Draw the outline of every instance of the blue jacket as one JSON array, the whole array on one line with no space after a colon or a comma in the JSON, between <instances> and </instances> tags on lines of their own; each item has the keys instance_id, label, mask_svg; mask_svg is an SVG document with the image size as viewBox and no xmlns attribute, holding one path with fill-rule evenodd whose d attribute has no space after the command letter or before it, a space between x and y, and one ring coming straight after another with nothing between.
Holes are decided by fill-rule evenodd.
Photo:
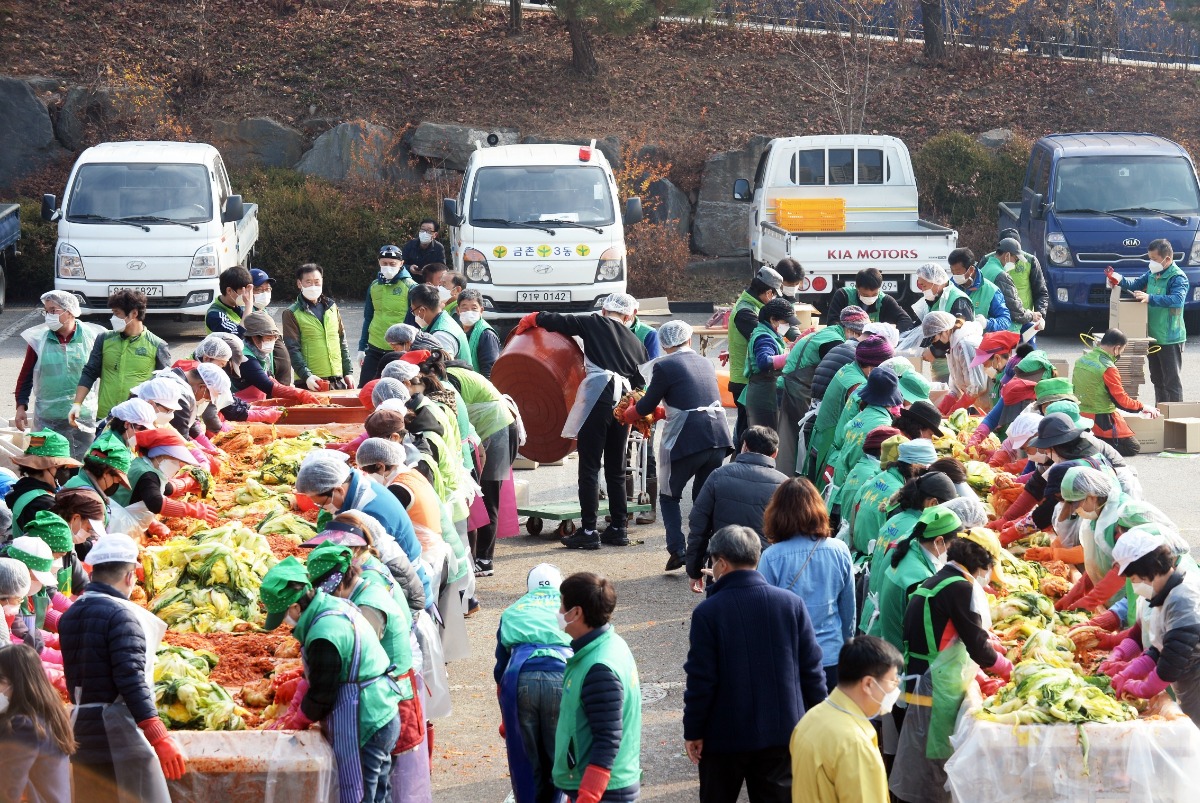
<instances>
[{"instance_id":1,"label":"blue jacket","mask_svg":"<svg viewBox=\"0 0 1200 803\"><path fill-rule=\"evenodd\" d=\"M761 554L758 570L769 584L796 594L803 600L811 618L817 640L823 652L825 665L836 665L841 648L845 641L853 637L856 624L855 596L852 561L849 549L842 541L832 538L813 539L802 535L796 535L789 539L773 544Z\"/></svg>"},{"instance_id":2,"label":"blue jacket","mask_svg":"<svg viewBox=\"0 0 1200 803\"><path fill-rule=\"evenodd\" d=\"M1003 292L997 287L997 291L992 297L989 308L985 315L986 319L985 332L1007 331L1012 323L1011 316L1004 298ZM974 293L985 279L981 271L975 270L975 281L968 287L960 288L967 293Z\"/></svg>"},{"instance_id":3,"label":"blue jacket","mask_svg":"<svg viewBox=\"0 0 1200 803\"><path fill-rule=\"evenodd\" d=\"M755 570L738 570L725 575L710 588L709 597L695 608L692 618L689 653L684 667L686 678L683 719L685 740L703 739L705 752L746 752L788 745L792 730L805 712L825 699L827 692L821 654L804 602L795 594L773 587Z\"/></svg>"},{"instance_id":4,"label":"blue jacket","mask_svg":"<svg viewBox=\"0 0 1200 803\"><path fill-rule=\"evenodd\" d=\"M46 735L38 739L32 719L18 714L11 721L12 732L0 736L0 801L19 801L23 798L31 803L55 803L72 800L70 765L68 757L51 738L46 724L41 724Z\"/></svg>"},{"instance_id":5,"label":"blue jacket","mask_svg":"<svg viewBox=\"0 0 1200 803\"><path fill-rule=\"evenodd\" d=\"M714 470L705 482L690 511L686 555L687 574L691 579L700 579L711 534L726 525L735 524L751 527L758 533L764 547L766 543L762 533L764 512L775 490L788 478L775 468L774 458L765 455L747 452L738 454L733 461Z\"/></svg>"},{"instance_id":6,"label":"blue jacket","mask_svg":"<svg viewBox=\"0 0 1200 803\"><path fill-rule=\"evenodd\" d=\"M709 406L720 401L720 393L714 366L708 359L687 348L665 356L655 361L650 382L643 397L637 404L638 414L649 415L661 401L681 411ZM675 460L713 448L731 449L733 444L728 425L708 415L689 415L670 456Z\"/></svg>"},{"instance_id":7,"label":"blue jacket","mask_svg":"<svg viewBox=\"0 0 1200 803\"><path fill-rule=\"evenodd\" d=\"M374 517L394 539L416 568L424 588L427 607L437 601L437 596L427 573L419 560L421 553L421 545L415 534L414 528L405 508L389 490L355 470L351 472L350 485L343 508L338 511L356 510ZM353 500L357 499L361 491L360 485L364 481L370 483L375 498L360 507L355 507Z\"/></svg>"}]
</instances>

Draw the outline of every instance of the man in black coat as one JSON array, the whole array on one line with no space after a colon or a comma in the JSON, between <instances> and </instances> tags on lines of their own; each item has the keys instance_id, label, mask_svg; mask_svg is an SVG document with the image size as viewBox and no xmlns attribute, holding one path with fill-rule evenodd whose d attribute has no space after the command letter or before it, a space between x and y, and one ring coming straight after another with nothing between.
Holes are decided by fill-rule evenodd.
<instances>
[{"instance_id":1,"label":"man in black coat","mask_svg":"<svg viewBox=\"0 0 1200 803\"><path fill-rule=\"evenodd\" d=\"M716 531L708 545L715 581L706 600L694 609L690 632L690 648L684 668L687 677L683 717L685 745L688 756L699 768L701 803L736 803L744 781L751 802L788 803L791 798L790 734L805 712L825 700L827 693L823 656L802 598L791 592L771 586L755 569L761 553L757 533L748 527L728 526Z\"/></svg>"}]
</instances>

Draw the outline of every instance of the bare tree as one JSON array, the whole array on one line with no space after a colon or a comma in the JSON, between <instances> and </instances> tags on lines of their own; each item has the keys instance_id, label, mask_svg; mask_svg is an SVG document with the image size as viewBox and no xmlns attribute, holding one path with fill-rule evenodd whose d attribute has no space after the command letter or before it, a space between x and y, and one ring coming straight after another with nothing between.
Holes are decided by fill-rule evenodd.
<instances>
[{"instance_id":1,"label":"bare tree","mask_svg":"<svg viewBox=\"0 0 1200 803\"><path fill-rule=\"evenodd\" d=\"M841 134L862 134L870 97L874 88L872 69L873 42L870 32L876 6L862 0L819 0L811 6L811 20L822 23L827 32L796 36L792 47L803 65L797 72L799 81L825 100L836 121Z\"/></svg>"}]
</instances>

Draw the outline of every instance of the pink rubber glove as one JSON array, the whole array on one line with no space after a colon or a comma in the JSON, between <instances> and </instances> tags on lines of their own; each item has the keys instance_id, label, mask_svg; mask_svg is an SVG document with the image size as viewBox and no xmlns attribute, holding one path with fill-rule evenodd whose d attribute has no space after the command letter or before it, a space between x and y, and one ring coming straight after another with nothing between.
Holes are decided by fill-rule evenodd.
<instances>
[{"instance_id":1,"label":"pink rubber glove","mask_svg":"<svg viewBox=\"0 0 1200 803\"><path fill-rule=\"evenodd\" d=\"M1147 655L1143 654L1132 661L1113 678L1113 688L1119 692L1123 691L1125 684L1137 680L1141 680L1148 676L1155 668L1155 661Z\"/></svg>"},{"instance_id":2,"label":"pink rubber glove","mask_svg":"<svg viewBox=\"0 0 1200 803\"><path fill-rule=\"evenodd\" d=\"M780 370L785 366L787 359L787 353L782 353L772 356L771 361L773 370Z\"/></svg>"},{"instance_id":3,"label":"pink rubber glove","mask_svg":"<svg viewBox=\"0 0 1200 803\"><path fill-rule=\"evenodd\" d=\"M1138 642L1130 638L1126 638L1113 649L1110 655L1110 660L1129 662L1138 657L1142 654L1142 647Z\"/></svg>"},{"instance_id":4,"label":"pink rubber glove","mask_svg":"<svg viewBox=\"0 0 1200 803\"><path fill-rule=\"evenodd\" d=\"M1013 664L1004 654L997 652L996 662L986 670L988 672L1007 681L1011 679L1011 675L1013 668Z\"/></svg>"},{"instance_id":5,"label":"pink rubber glove","mask_svg":"<svg viewBox=\"0 0 1200 803\"><path fill-rule=\"evenodd\" d=\"M1130 680L1123 685L1122 694L1142 699L1148 699L1166 690L1170 684L1159 677L1155 669L1144 680Z\"/></svg>"},{"instance_id":6,"label":"pink rubber glove","mask_svg":"<svg viewBox=\"0 0 1200 803\"><path fill-rule=\"evenodd\" d=\"M967 444L968 448L977 446L985 440L991 432L991 428L984 424L981 423L976 429L969 439Z\"/></svg>"},{"instance_id":7,"label":"pink rubber glove","mask_svg":"<svg viewBox=\"0 0 1200 803\"><path fill-rule=\"evenodd\" d=\"M1117 648L1126 640L1131 640L1130 635L1132 628L1128 630L1111 633L1096 633L1098 648L1111 650Z\"/></svg>"},{"instance_id":8,"label":"pink rubber glove","mask_svg":"<svg viewBox=\"0 0 1200 803\"><path fill-rule=\"evenodd\" d=\"M278 421L282 414L282 409L275 407L251 407L247 414L247 421L254 423L274 423Z\"/></svg>"}]
</instances>

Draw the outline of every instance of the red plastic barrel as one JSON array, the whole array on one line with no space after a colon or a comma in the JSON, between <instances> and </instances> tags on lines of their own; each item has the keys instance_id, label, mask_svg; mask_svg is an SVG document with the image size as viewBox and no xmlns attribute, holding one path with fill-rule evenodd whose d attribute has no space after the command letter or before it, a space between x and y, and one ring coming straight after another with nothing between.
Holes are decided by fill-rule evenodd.
<instances>
[{"instance_id":1,"label":"red plastic barrel","mask_svg":"<svg viewBox=\"0 0 1200 803\"><path fill-rule=\"evenodd\" d=\"M534 328L524 333L510 337L492 369L491 381L501 391L514 399L521 414L527 435L526 444L519 449L524 457L539 462L556 462L574 450L575 440L561 437L561 432L574 401L577 389L585 374L582 351L572 338L540 328Z\"/></svg>"}]
</instances>

